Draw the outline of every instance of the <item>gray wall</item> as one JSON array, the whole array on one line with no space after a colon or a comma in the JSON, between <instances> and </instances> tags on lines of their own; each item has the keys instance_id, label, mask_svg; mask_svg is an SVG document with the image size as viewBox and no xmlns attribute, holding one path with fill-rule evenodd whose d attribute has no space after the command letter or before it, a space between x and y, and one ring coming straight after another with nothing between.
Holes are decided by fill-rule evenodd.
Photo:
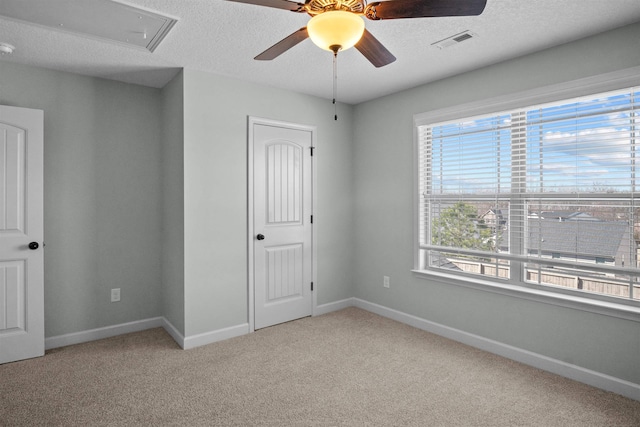
<instances>
[{"instance_id":1,"label":"gray wall","mask_svg":"<svg viewBox=\"0 0 640 427\"><path fill-rule=\"evenodd\" d=\"M45 110L45 335L49 337L163 315L186 337L248 322L246 229L247 225L247 115L317 126L318 205L315 212L318 235L317 298L319 305L352 296L352 178L351 173L352 107L339 105L340 121L334 122L332 102L194 71L185 71L160 90L14 64L0 63L0 104ZM110 288L122 289L122 302L110 303Z\"/></svg>"},{"instance_id":2,"label":"gray wall","mask_svg":"<svg viewBox=\"0 0 640 427\"><path fill-rule=\"evenodd\" d=\"M427 280L414 277L410 271L413 267L413 136L412 119L415 114L627 68L640 66L640 23L613 31L406 91L356 106L354 136L354 179L355 247L356 259L354 279L356 297L448 326L636 383L640 383L640 366L636 360L640 351L640 327L638 323L445 284L435 279ZM382 285L382 275L391 276L391 288L385 289Z\"/></svg>"},{"instance_id":3,"label":"gray wall","mask_svg":"<svg viewBox=\"0 0 640 427\"><path fill-rule=\"evenodd\" d=\"M329 101L196 71L184 70L184 90L185 254L185 293L186 335L190 336L244 323L248 320L247 294L247 115L317 126L317 207L314 218L318 237L318 267L317 299L320 304L352 297L352 244L353 240L351 167L352 161L352 107L339 105L339 121L333 121L333 106Z\"/></svg>"},{"instance_id":4,"label":"gray wall","mask_svg":"<svg viewBox=\"0 0 640 427\"><path fill-rule=\"evenodd\" d=\"M44 147L45 307L45 335L49 337L158 316L162 313L160 288L161 202L160 97L158 90L93 78L0 62L0 104L44 110ZM121 288L121 303L110 303L110 288Z\"/></svg>"},{"instance_id":5,"label":"gray wall","mask_svg":"<svg viewBox=\"0 0 640 427\"><path fill-rule=\"evenodd\" d=\"M181 71L174 79L161 90L162 112L162 181L163 199L162 222L162 277L163 315L184 337L185 314L184 309L184 106L183 75Z\"/></svg>"}]
</instances>

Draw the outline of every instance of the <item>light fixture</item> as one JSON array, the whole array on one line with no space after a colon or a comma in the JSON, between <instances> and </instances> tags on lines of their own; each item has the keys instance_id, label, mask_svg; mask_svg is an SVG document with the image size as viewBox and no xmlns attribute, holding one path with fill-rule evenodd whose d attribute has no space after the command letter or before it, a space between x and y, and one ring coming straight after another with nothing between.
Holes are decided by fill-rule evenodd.
<instances>
[{"instance_id":1,"label":"light fixture","mask_svg":"<svg viewBox=\"0 0 640 427\"><path fill-rule=\"evenodd\" d=\"M307 24L307 32L312 41L320 48L336 53L340 50L345 50L354 46L360 39L364 33L365 25L363 19L359 16L352 12L341 10L332 10L314 16Z\"/></svg>"}]
</instances>

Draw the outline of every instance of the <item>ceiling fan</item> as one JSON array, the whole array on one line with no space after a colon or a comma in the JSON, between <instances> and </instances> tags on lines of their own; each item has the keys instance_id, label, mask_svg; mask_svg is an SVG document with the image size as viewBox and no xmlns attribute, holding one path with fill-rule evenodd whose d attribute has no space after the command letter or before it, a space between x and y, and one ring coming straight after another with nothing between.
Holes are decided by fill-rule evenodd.
<instances>
[{"instance_id":1,"label":"ceiling fan","mask_svg":"<svg viewBox=\"0 0 640 427\"><path fill-rule=\"evenodd\" d=\"M307 26L296 31L258 55L253 59L260 60L272 60L309 37L319 47L333 52L335 57L337 52L354 46L377 68L393 63L396 59L365 27L361 15L371 20L457 16L477 16L483 12L487 0L401 0L377 1L369 3L365 0L308 0L304 3L298 3L286 0L228 0L236 2L282 9L300 13L307 13L312 17Z\"/></svg>"}]
</instances>

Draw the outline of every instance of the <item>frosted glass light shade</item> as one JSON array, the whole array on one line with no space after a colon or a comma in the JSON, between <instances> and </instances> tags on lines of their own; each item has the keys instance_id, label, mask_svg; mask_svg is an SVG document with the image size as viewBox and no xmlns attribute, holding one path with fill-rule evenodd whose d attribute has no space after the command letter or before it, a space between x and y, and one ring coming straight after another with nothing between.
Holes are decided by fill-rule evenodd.
<instances>
[{"instance_id":1,"label":"frosted glass light shade","mask_svg":"<svg viewBox=\"0 0 640 427\"><path fill-rule=\"evenodd\" d=\"M340 10L335 10L322 13L313 17L307 24L307 30L310 38L317 46L325 50L334 51L332 47L339 46L339 50L345 50L352 47L359 41L363 34L365 27L363 19L357 15L351 12Z\"/></svg>"}]
</instances>

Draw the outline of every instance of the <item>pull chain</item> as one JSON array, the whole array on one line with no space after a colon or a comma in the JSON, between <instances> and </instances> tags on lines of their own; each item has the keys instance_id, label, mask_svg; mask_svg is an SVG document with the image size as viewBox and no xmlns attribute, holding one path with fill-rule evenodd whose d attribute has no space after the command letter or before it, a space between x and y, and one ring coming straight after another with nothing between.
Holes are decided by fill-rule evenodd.
<instances>
[{"instance_id":1,"label":"pull chain","mask_svg":"<svg viewBox=\"0 0 640 427\"><path fill-rule=\"evenodd\" d=\"M334 120L338 121L337 110L337 105L336 101L337 97L337 57L338 49L336 49L332 52L334 52L333 59L333 94L334 116Z\"/></svg>"}]
</instances>

